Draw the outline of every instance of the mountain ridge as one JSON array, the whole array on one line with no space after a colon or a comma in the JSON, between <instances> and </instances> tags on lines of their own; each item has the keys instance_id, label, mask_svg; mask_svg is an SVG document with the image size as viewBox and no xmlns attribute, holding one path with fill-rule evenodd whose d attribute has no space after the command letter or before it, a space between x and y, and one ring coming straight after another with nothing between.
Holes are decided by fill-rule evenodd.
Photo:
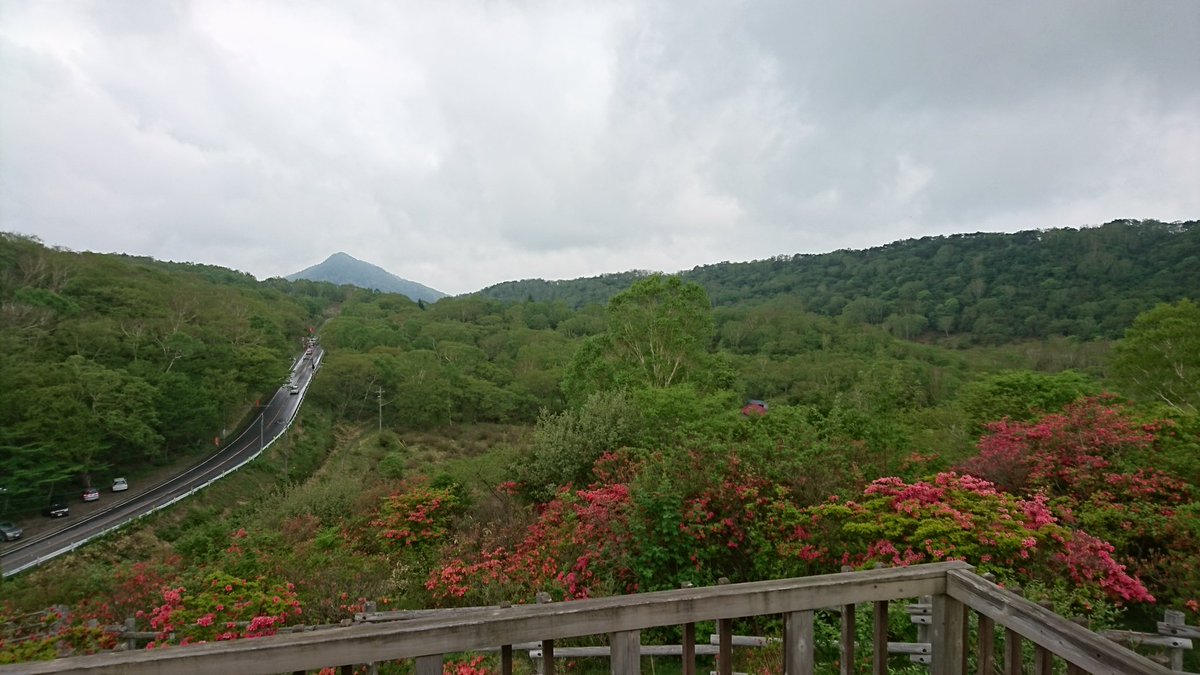
<instances>
[{"instance_id":1,"label":"mountain ridge","mask_svg":"<svg viewBox=\"0 0 1200 675\"><path fill-rule=\"evenodd\" d=\"M402 294L414 301L434 302L448 294L416 282L398 276L376 265L357 259L344 252L336 252L320 263L283 277L291 282L300 279L329 282L339 285L347 284L370 290Z\"/></svg>"}]
</instances>

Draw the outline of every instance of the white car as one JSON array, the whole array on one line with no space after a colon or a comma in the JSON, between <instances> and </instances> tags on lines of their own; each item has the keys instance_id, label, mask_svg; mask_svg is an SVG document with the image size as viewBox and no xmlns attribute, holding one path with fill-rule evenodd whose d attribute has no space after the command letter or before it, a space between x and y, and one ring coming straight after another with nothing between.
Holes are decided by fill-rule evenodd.
<instances>
[{"instance_id":1,"label":"white car","mask_svg":"<svg viewBox=\"0 0 1200 675\"><path fill-rule=\"evenodd\" d=\"M112 488L111 488L113 492L124 491L128 489L128 485L126 479L122 477L118 477L113 480Z\"/></svg>"}]
</instances>

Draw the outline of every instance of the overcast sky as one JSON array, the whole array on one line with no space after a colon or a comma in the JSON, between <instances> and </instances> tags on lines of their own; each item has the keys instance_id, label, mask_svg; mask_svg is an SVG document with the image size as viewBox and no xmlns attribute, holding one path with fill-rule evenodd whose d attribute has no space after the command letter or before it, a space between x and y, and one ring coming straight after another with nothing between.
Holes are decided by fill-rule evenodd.
<instances>
[{"instance_id":1,"label":"overcast sky","mask_svg":"<svg viewBox=\"0 0 1200 675\"><path fill-rule=\"evenodd\" d=\"M297 272L340 250L447 293L463 293L506 280L571 278L636 269L675 271L715 262L876 246L923 235L1100 224L1118 218L1194 219L1200 217L1200 3L1195 0L865 1L445 1L0 0L0 230L35 235L48 245L222 265L264 278Z\"/></svg>"}]
</instances>

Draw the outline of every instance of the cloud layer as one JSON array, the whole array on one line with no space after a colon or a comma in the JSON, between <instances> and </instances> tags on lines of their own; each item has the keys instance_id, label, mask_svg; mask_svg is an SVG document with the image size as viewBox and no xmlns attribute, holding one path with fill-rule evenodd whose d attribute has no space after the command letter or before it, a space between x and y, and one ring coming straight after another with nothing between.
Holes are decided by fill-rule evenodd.
<instances>
[{"instance_id":1,"label":"cloud layer","mask_svg":"<svg viewBox=\"0 0 1200 675\"><path fill-rule=\"evenodd\" d=\"M38 235L46 244L225 265L263 277L292 273L340 250L437 289L457 294L519 277L566 278L633 269L679 270L706 263L879 245L915 235L1096 224L1121 217L1173 220L1200 217L1200 3L1170 0L1149 4L1107 0L1002 3L953 0L916 3L838 2L551 2L547 0L419 3L237 1L8 1L0 6L0 229Z\"/></svg>"}]
</instances>

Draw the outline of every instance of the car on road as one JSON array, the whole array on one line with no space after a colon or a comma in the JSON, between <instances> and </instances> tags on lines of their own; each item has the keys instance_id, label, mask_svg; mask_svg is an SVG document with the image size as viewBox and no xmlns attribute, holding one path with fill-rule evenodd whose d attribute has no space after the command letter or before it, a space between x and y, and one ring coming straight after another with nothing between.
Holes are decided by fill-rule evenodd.
<instances>
[{"instance_id":1,"label":"car on road","mask_svg":"<svg viewBox=\"0 0 1200 675\"><path fill-rule=\"evenodd\" d=\"M118 492L128 490L128 483L124 477L117 477L119 478L114 478L111 490L114 492Z\"/></svg>"},{"instance_id":2,"label":"car on road","mask_svg":"<svg viewBox=\"0 0 1200 675\"><path fill-rule=\"evenodd\" d=\"M296 382L289 383L289 395L298 395L299 391L299 386Z\"/></svg>"},{"instance_id":3,"label":"car on road","mask_svg":"<svg viewBox=\"0 0 1200 675\"><path fill-rule=\"evenodd\" d=\"M47 516L52 518L65 517L69 515L69 508L65 503L59 502L53 502L45 509L44 514Z\"/></svg>"},{"instance_id":4,"label":"car on road","mask_svg":"<svg viewBox=\"0 0 1200 675\"><path fill-rule=\"evenodd\" d=\"M90 502L99 500L100 496L99 490L94 487L87 487L82 494L82 500L85 502Z\"/></svg>"},{"instance_id":5,"label":"car on road","mask_svg":"<svg viewBox=\"0 0 1200 675\"><path fill-rule=\"evenodd\" d=\"M15 523L4 521L6 522L0 522L0 537L2 537L4 541L12 541L20 538L23 533L22 528L14 524Z\"/></svg>"}]
</instances>

